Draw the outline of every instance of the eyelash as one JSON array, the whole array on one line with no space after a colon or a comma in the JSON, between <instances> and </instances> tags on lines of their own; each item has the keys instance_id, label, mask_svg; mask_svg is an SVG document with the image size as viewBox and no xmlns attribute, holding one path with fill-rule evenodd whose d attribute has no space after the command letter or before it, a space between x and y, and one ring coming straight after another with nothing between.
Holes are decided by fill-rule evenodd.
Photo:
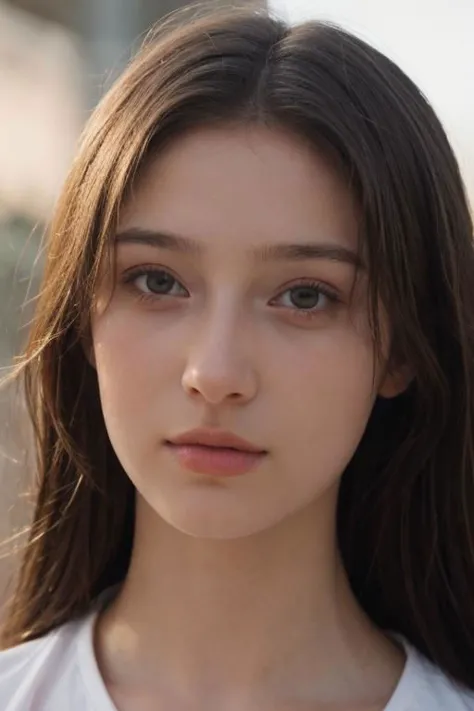
<instances>
[{"instance_id":1,"label":"eyelash","mask_svg":"<svg viewBox=\"0 0 474 711\"><path fill-rule=\"evenodd\" d=\"M270 301L270 305L279 306L275 302L285 294L290 291L300 288L304 288L313 289L318 295L318 297L322 296L327 299L329 303L326 308L317 308L317 306L309 309L299 309L296 307L279 307L291 312L292 317L300 318L306 320L318 318L329 308L334 307L341 303L341 300L336 292L328 286L314 280L309 280L301 279L300 281L294 282L287 285L279 291L278 295Z\"/></svg>"},{"instance_id":2,"label":"eyelash","mask_svg":"<svg viewBox=\"0 0 474 711\"><path fill-rule=\"evenodd\" d=\"M161 294L141 292L133 283L141 276L148 276L152 274L164 274L168 275L178 283L181 285L181 283L169 269L161 268L149 265L143 265L143 266L127 271L122 278L122 282L133 289L138 296L140 302L156 301L168 295L169 294Z\"/></svg>"},{"instance_id":3,"label":"eyelash","mask_svg":"<svg viewBox=\"0 0 474 711\"><path fill-rule=\"evenodd\" d=\"M122 278L122 282L126 285L131 286L138 295L139 302L156 302L169 294L158 294L142 292L133 284L140 276L148 276L151 274L167 274L181 286L181 282L177 279L169 269L161 268L145 265L127 272ZM274 306L279 307L275 302L286 293L292 290L304 287L312 289L320 295L324 296L330 302L330 306L336 306L342 302L338 295L334 290L318 281L301 279L301 280L287 285L279 291L279 292L269 303ZM321 312L328 309L302 309L280 306L281 308L291 312L296 318L309 319L313 319L319 316ZM171 295L175 298L188 298L181 296ZM185 287L181 287L186 291Z\"/></svg>"}]
</instances>

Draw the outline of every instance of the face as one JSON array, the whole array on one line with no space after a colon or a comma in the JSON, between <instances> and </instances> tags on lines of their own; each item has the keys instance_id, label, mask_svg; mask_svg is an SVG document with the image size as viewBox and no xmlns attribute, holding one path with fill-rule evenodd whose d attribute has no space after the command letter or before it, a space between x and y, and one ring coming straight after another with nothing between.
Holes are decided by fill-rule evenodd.
<instances>
[{"instance_id":1,"label":"face","mask_svg":"<svg viewBox=\"0 0 474 711\"><path fill-rule=\"evenodd\" d=\"M338 487L340 477L359 443L381 384L381 368L374 362L372 337L368 326L365 273L358 261L358 213L344 182L325 159L314 154L297 138L267 128L200 129L172 143L144 172L122 214L114 249L116 283L111 292L111 274L103 276L92 321L93 355L108 434L119 459L146 506L174 528L196 537L234 538L262 531L314 505Z\"/></svg>"}]
</instances>

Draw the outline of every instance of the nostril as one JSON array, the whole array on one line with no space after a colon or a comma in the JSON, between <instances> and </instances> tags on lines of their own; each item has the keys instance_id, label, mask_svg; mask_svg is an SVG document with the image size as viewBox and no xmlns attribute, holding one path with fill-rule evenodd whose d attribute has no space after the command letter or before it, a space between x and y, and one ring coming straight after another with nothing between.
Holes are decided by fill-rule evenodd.
<instances>
[{"instance_id":1,"label":"nostril","mask_svg":"<svg viewBox=\"0 0 474 711\"><path fill-rule=\"evenodd\" d=\"M195 387L191 387L188 391L191 397L201 397L201 393L199 389Z\"/></svg>"}]
</instances>

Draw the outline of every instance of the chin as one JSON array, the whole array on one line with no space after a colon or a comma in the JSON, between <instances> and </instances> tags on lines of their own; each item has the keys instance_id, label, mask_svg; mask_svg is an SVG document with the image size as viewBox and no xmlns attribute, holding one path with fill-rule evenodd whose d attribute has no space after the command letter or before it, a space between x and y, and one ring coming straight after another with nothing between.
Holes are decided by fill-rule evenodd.
<instances>
[{"instance_id":1,"label":"chin","mask_svg":"<svg viewBox=\"0 0 474 711\"><path fill-rule=\"evenodd\" d=\"M159 516L171 527L191 537L216 540L233 540L258 534L274 526L284 517L275 512L264 511L258 506L249 506L248 502L223 500L218 502L213 496L202 496L202 491L200 496L191 496L176 502L169 502L164 512L161 507L152 507Z\"/></svg>"},{"instance_id":2,"label":"chin","mask_svg":"<svg viewBox=\"0 0 474 711\"><path fill-rule=\"evenodd\" d=\"M243 538L260 533L267 528L264 524L262 527L262 522L250 522L247 517L232 517L231 519L213 515L201 515L197 512L193 513L189 512L182 514L168 511L166 518L162 516L167 523L178 531L194 538L199 538L211 540L233 540Z\"/></svg>"}]
</instances>

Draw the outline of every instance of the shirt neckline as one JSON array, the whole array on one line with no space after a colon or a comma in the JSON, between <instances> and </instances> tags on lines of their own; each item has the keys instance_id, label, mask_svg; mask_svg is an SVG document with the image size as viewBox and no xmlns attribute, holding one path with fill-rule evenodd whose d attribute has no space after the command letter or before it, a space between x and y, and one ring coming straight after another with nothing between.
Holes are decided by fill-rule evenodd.
<instances>
[{"instance_id":1,"label":"shirt neckline","mask_svg":"<svg viewBox=\"0 0 474 711\"><path fill-rule=\"evenodd\" d=\"M113 596L118 585L104 591L93 604L93 608L83 620L78 635L78 659L79 671L88 697L97 711L118 711L109 694L98 665L94 647L94 633L98 615Z\"/></svg>"},{"instance_id":2,"label":"shirt neckline","mask_svg":"<svg viewBox=\"0 0 474 711\"><path fill-rule=\"evenodd\" d=\"M78 636L78 650L79 670L89 698L97 711L118 711L110 696L98 666L94 646L94 634L96 621L105 601L109 600L115 590L105 590L94 605L93 610L86 615L81 624ZM402 647L406 656L404 668L391 696L383 711L405 711L408 707L412 711L416 711L417 707L413 705L416 689L423 671L423 665L419 653L401 635L393 635Z\"/></svg>"}]
</instances>

